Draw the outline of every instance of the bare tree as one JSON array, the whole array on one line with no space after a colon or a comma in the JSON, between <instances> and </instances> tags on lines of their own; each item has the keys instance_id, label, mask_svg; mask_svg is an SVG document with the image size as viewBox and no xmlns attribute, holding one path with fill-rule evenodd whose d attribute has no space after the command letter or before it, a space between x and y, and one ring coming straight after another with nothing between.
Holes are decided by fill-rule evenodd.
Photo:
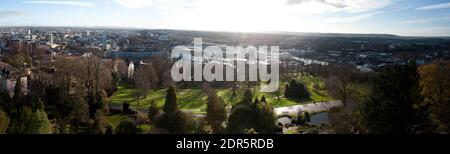
<instances>
[{"instance_id":1,"label":"bare tree","mask_svg":"<svg viewBox=\"0 0 450 154\"><path fill-rule=\"evenodd\" d=\"M344 105L346 105L348 98L354 93L354 89L352 89L351 84L353 75L355 75L357 71L353 68L349 66L345 66L343 65L341 66L337 66L336 73L328 78L326 82L327 90L330 95L341 100Z\"/></svg>"},{"instance_id":2,"label":"bare tree","mask_svg":"<svg viewBox=\"0 0 450 154\"><path fill-rule=\"evenodd\" d=\"M137 70L135 76L134 74L134 78L135 88L134 93L136 97L138 103L139 105L139 101L142 96L146 97L150 89L155 88L159 80L156 75L152 65L141 65L141 67Z\"/></svg>"}]
</instances>

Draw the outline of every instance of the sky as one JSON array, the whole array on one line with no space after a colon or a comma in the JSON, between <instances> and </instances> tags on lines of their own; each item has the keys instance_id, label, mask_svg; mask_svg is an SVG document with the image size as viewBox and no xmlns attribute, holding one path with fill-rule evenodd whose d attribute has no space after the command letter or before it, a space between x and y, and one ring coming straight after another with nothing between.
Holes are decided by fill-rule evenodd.
<instances>
[{"instance_id":1,"label":"sky","mask_svg":"<svg viewBox=\"0 0 450 154\"><path fill-rule=\"evenodd\" d=\"M450 36L450 0L445 0L0 0L0 26L96 26L168 29L250 32L272 32L276 31L289 32L352 33L371 33L392 34L404 36Z\"/></svg>"}]
</instances>

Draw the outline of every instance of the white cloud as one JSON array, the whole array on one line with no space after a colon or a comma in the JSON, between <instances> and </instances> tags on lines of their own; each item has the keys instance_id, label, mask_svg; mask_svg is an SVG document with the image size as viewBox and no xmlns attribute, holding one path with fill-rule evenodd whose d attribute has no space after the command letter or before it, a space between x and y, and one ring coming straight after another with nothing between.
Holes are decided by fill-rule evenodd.
<instances>
[{"instance_id":1,"label":"white cloud","mask_svg":"<svg viewBox=\"0 0 450 154\"><path fill-rule=\"evenodd\" d=\"M344 11L347 12L364 12L371 11L383 8L392 4L394 0L287 0L287 4L290 5L302 5L307 6L304 8L307 8L314 5L315 4L322 4L321 8L326 12ZM330 6L332 7L324 7L323 5Z\"/></svg>"},{"instance_id":2,"label":"white cloud","mask_svg":"<svg viewBox=\"0 0 450 154\"><path fill-rule=\"evenodd\" d=\"M153 0L115 0L113 1L128 8L142 8L154 6L154 4Z\"/></svg>"},{"instance_id":3,"label":"white cloud","mask_svg":"<svg viewBox=\"0 0 450 154\"><path fill-rule=\"evenodd\" d=\"M206 7L211 8L215 8L219 10L226 9L229 11L233 11L237 7L243 7L241 6L259 8L269 6L269 9L277 9L282 8L281 10L287 11L296 10L293 12L299 12L308 14L334 12L338 11L353 12L364 12L371 11L383 8L392 4L394 0L238 0L240 1L232 0L110 0L128 8L139 8L150 7L163 8L186 9L201 9Z\"/></svg>"},{"instance_id":4,"label":"white cloud","mask_svg":"<svg viewBox=\"0 0 450 154\"><path fill-rule=\"evenodd\" d=\"M287 4L289 5L293 5L305 3L321 3L325 4L330 5L337 8L343 8L347 6L345 2L344 4L344 1L336 1L320 0L287 0Z\"/></svg>"},{"instance_id":5,"label":"white cloud","mask_svg":"<svg viewBox=\"0 0 450 154\"><path fill-rule=\"evenodd\" d=\"M444 17L427 18L417 18L405 20L396 22L398 24L427 24L435 22L446 21L450 20L450 16L446 16Z\"/></svg>"},{"instance_id":6,"label":"white cloud","mask_svg":"<svg viewBox=\"0 0 450 154\"><path fill-rule=\"evenodd\" d=\"M368 13L354 16L340 17L330 18L326 18L324 21L328 23L344 23L355 22L361 20L367 19L372 17L378 14L384 13L382 12L370 12L372 13Z\"/></svg>"},{"instance_id":7,"label":"white cloud","mask_svg":"<svg viewBox=\"0 0 450 154\"><path fill-rule=\"evenodd\" d=\"M430 10L445 9L450 9L450 3L440 3L442 4L437 4L425 6L420 7L415 10Z\"/></svg>"},{"instance_id":8,"label":"white cloud","mask_svg":"<svg viewBox=\"0 0 450 154\"><path fill-rule=\"evenodd\" d=\"M34 4L43 4L60 5L76 6L81 7L91 7L96 6L95 3L91 2L83 1L54 1L56 0L50 1L42 1L38 0L36 1L26 1L23 3Z\"/></svg>"},{"instance_id":9,"label":"white cloud","mask_svg":"<svg viewBox=\"0 0 450 154\"><path fill-rule=\"evenodd\" d=\"M185 7L178 7L169 11L170 15L163 19L149 23L148 24L160 28L165 28L205 30L240 31L248 32L269 31L287 31L320 32L338 32L348 23L358 22L361 20L366 20L378 14L382 13L382 10L377 10L385 7L391 4L392 0L351 0L353 1L343 0L342 3L346 6L341 8L332 5L315 2L310 2L291 4L286 0L187 0ZM158 2L161 0L154 0L156 8L168 5ZM337 23L332 26L329 23Z\"/></svg>"},{"instance_id":10,"label":"white cloud","mask_svg":"<svg viewBox=\"0 0 450 154\"><path fill-rule=\"evenodd\" d=\"M16 11L0 11L0 18L16 17L21 16L25 14L24 12Z\"/></svg>"}]
</instances>

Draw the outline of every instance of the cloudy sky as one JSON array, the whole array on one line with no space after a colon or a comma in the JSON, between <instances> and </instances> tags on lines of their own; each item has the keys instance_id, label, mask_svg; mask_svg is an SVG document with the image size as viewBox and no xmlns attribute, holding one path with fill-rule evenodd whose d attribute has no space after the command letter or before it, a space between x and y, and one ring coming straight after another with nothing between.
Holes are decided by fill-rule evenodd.
<instances>
[{"instance_id":1,"label":"cloudy sky","mask_svg":"<svg viewBox=\"0 0 450 154\"><path fill-rule=\"evenodd\" d=\"M407 36L450 36L450 1L446 0L0 0L0 26L112 26L148 28L227 31L255 32L276 31L307 32L359 33L386 33Z\"/></svg>"}]
</instances>

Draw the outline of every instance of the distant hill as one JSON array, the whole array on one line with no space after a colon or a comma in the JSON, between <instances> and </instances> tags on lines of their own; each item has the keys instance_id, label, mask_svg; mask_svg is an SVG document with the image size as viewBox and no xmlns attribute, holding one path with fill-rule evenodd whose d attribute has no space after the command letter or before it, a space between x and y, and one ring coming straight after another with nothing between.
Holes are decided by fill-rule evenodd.
<instances>
[{"instance_id":1,"label":"distant hill","mask_svg":"<svg viewBox=\"0 0 450 154\"><path fill-rule=\"evenodd\" d=\"M328 37L351 37L368 38L401 38L401 36L390 34L365 34L347 33L316 33L298 32L269 32L268 33L279 34L296 35L305 36L309 36Z\"/></svg>"}]
</instances>

